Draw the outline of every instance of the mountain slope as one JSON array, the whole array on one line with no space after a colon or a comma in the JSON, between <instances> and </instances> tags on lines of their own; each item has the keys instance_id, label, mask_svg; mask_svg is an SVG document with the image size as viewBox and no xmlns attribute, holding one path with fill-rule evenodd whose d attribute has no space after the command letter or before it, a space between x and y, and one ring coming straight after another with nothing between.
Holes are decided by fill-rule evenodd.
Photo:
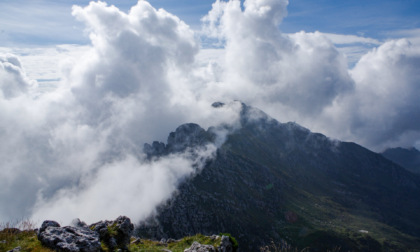
<instances>
[{"instance_id":1,"label":"mountain slope","mask_svg":"<svg viewBox=\"0 0 420 252\"><path fill-rule=\"evenodd\" d=\"M408 170L415 173L420 174L420 152L416 148L412 148L408 149L402 148L398 147L400 148L390 148L381 153L384 157L407 169Z\"/></svg>"},{"instance_id":2,"label":"mountain slope","mask_svg":"<svg viewBox=\"0 0 420 252\"><path fill-rule=\"evenodd\" d=\"M420 248L420 240L415 238L420 236L420 177L409 172L379 155L353 143L333 141L320 134L314 133L294 123L279 123L260 111L242 104L241 128L229 135L225 143L218 149L216 157L197 175L182 183L175 197L161 206L155 216L141 224L137 231L140 235L154 238L169 237L176 238L195 233L212 234L225 230L237 238L243 251L257 251L261 245L283 240L301 248L309 246L321 251L338 247L347 250L377 251L383 249L397 249ZM203 135L209 141L214 130L210 129L193 141L198 143Z\"/></svg>"}]
</instances>

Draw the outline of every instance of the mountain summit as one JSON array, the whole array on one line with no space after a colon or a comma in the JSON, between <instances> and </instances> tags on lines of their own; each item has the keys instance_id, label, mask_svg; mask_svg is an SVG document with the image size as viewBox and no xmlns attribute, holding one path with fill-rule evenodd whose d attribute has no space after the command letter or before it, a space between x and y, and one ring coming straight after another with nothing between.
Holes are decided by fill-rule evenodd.
<instances>
[{"instance_id":1,"label":"mountain summit","mask_svg":"<svg viewBox=\"0 0 420 252\"><path fill-rule=\"evenodd\" d=\"M343 250L363 251L400 250L420 248L420 226L420 176L408 171L380 155L354 143L332 140L321 134L315 133L295 123L280 123L258 109L242 104L240 115L240 128L231 131L223 145L218 148L215 158L206 164L201 172L184 181L173 198L160 206L156 214L141 224L136 231L139 235L154 238L177 238L195 233L212 234L222 231L230 232L239 242L241 249L248 251L255 251L272 241L276 243L287 243L300 248L309 247L317 251L324 251L339 248ZM151 145L145 145L145 151L150 157L169 154L187 147L199 146L214 140L214 128L205 130L195 124L187 124L181 126L169 136L167 145L155 142ZM223 107L222 102L213 107Z\"/></svg>"}]
</instances>

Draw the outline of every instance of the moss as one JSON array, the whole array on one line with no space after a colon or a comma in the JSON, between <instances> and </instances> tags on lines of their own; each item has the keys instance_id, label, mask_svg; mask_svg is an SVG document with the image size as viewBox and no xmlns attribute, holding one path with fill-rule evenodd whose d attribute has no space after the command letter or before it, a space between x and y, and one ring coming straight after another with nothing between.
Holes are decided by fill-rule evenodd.
<instances>
[{"instance_id":1,"label":"moss","mask_svg":"<svg viewBox=\"0 0 420 252\"><path fill-rule=\"evenodd\" d=\"M108 225L107 227L108 233L110 237L116 237L118 235L118 231L117 224L115 223L111 225Z\"/></svg>"}]
</instances>

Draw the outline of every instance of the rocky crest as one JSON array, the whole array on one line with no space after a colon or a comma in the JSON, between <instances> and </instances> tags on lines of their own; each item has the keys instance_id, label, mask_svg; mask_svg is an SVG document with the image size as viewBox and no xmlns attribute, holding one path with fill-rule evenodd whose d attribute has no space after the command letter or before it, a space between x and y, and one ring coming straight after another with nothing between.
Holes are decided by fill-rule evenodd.
<instances>
[{"instance_id":1,"label":"rocky crest","mask_svg":"<svg viewBox=\"0 0 420 252\"><path fill-rule=\"evenodd\" d=\"M191 246L190 248L184 250L184 252L217 252L213 245L203 245L195 241Z\"/></svg>"},{"instance_id":2,"label":"rocky crest","mask_svg":"<svg viewBox=\"0 0 420 252\"><path fill-rule=\"evenodd\" d=\"M101 241L105 243L111 250L118 249L125 251L127 251L127 246L130 242L130 238L134 227L129 218L124 216L120 216L114 221L102 221L89 226L77 219L73 223L74 226L69 226L61 227L57 222L49 220L44 221L38 232L38 238L43 246L44 246L57 251L72 252L94 252L101 251Z\"/></svg>"},{"instance_id":3,"label":"rocky crest","mask_svg":"<svg viewBox=\"0 0 420 252\"><path fill-rule=\"evenodd\" d=\"M215 135L209 131L206 131L198 125L193 123L188 123L180 126L173 132L169 134L166 146L164 143L155 141L151 144L145 143L143 149L144 153L149 157L157 157L168 154L173 153L183 152L188 148L192 148L198 146L203 146L213 141Z\"/></svg>"},{"instance_id":4,"label":"rocky crest","mask_svg":"<svg viewBox=\"0 0 420 252\"><path fill-rule=\"evenodd\" d=\"M127 250L127 246L130 242L131 235L134 229L134 225L131 222L129 218L124 216L119 216L116 220L112 221L101 221L90 225L89 228L94 231L98 233L101 241L104 241L107 246L112 250L118 248L123 250Z\"/></svg>"},{"instance_id":5,"label":"rocky crest","mask_svg":"<svg viewBox=\"0 0 420 252\"><path fill-rule=\"evenodd\" d=\"M38 234L38 238L43 246L56 250L60 251L77 252L75 251L93 252L100 251L101 247L99 238L99 234L90 230L82 228L68 226L64 227L60 227L58 223L54 221L44 221L40 229Z\"/></svg>"}]
</instances>

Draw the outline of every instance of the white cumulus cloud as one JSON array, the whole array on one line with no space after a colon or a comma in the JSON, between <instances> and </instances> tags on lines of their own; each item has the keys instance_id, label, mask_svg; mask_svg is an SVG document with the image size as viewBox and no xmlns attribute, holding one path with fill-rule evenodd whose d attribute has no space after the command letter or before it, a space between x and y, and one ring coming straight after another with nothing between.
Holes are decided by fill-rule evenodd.
<instances>
[{"instance_id":1,"label":"white cumulus cloud","mask_svg":"<svg viewBox=\"0 0 420 252\"><path fill-rule=\"evenodd\" d=\"M1 83L0 136L4 140L0 146L2 174L0 181L6 188L0 198L0 219L5 220L29 216L39 222L48 217L66 223L74 218L79 217L89 222L104 218L110 219L127 213L135 222L151 213L154 208L172 194L180 180L200 168L201 164L182 153L150 163L144 159L143 144L155 140L164 141L170 132L183 123L194 121L205 127L223 122L234 122L238 111L235 105L217 110L210 106L212 102L200 97L194 86L195 81L202 83L202 77L192 74L191 69L200 67L194 61L199 47L194 34L184 22L163 10L156 10L147 1L140 1L127 14L102 2L92 2L86 7L73 7L73 15L86 25L92 41L92 47L79 56L62 63L62 77L56 88L46 92L40 92L35 87L37 83L27 77L17 57L8 55L1 58ZM215 149L210 146L206 150L195 153L202 157L211 157Z\"/></svg>"}]
</instances>

